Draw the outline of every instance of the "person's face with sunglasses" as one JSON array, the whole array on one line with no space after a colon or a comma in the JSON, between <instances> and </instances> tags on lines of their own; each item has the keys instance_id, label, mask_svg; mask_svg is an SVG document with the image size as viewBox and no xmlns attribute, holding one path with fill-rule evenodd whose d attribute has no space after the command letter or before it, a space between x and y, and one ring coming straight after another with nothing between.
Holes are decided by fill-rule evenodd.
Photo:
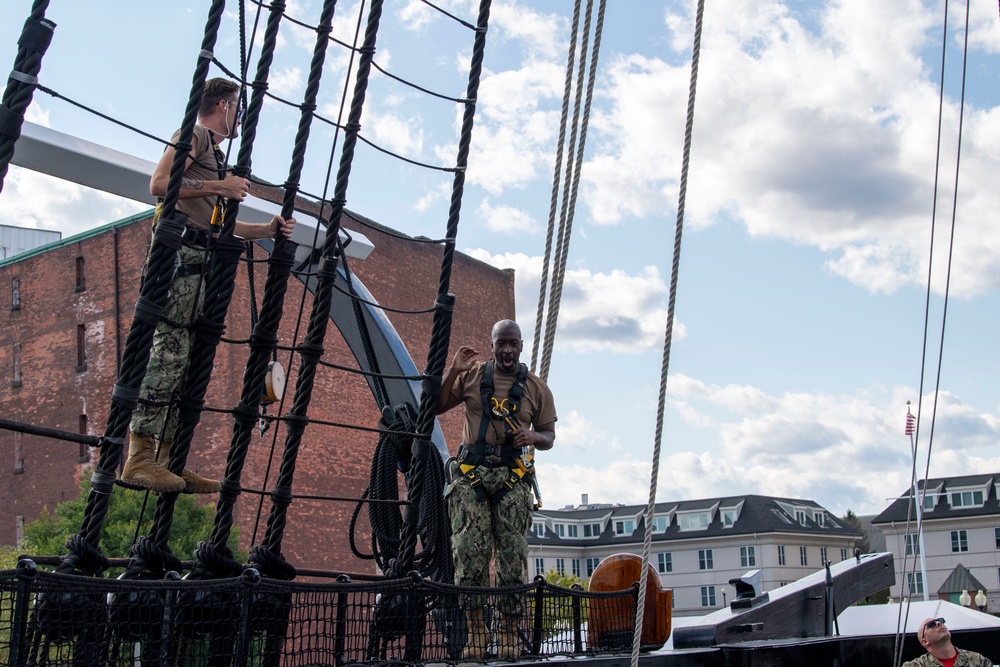
<instances>
[{"instance_id":1,"label":"person's face with sunglasses","mask_svg":"<svg viewBox=\"0 0 1000 667\"><path fill-rule=\"evenodd\" d=\"M950 636L950 632L946 626L944 618L928 618L923 621L920 627L919 639L922 644L931 644Z\"/></svg>"}]
</instances>

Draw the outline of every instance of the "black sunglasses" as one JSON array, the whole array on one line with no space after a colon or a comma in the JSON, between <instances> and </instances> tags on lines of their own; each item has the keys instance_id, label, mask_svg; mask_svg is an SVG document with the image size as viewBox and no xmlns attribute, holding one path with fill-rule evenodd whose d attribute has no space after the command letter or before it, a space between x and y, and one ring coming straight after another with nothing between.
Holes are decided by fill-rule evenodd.
<instances>
[{"instance_id":1,"label":"black sunglasses","mask_svg":"<svg viewBox=\"0 0 1000 667\"><path fill-rule=\"evenodd\" d=\"M926 622L924 625L924 629L932 629L940 625L944 625L946 621L944 618L937 618Z\"/></svg>"}]
</instances>

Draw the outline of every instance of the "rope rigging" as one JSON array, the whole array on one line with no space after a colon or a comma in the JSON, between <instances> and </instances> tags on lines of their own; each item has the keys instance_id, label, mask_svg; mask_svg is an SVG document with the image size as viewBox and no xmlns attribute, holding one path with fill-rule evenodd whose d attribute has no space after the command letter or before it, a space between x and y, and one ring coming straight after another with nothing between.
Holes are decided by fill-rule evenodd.
<instances>
[{"instance_id":1,"label":"rope rigging","mask_svg":"<svg viewBox=\"0 0 1000 667\"><path fill-rule=\"evenodd\" d=\"M321 365L369 377L379 406L389 401L379 386L390 380L432 382L435 375L430 369L446 357L448 324L436 322L429 370L419 374L382 373L374 354L368 353L369 370L346 367L320 360L328 314L314 308L305 342L281 347L276 339L288 277L308 275L294 269L295 244L279 239L266 261L252 258L252 246L233 237L239 202L228 202L220 236L214 240L212 265L203 277L207 285L203 315L192 325L163 317L162 310L184 220L176 209L184 162L191 153L192 130L209 66L215 65L240 83L240 99L246 100L246 87L251 88L236 165L219 157L219 169L263 183L250 175L249 164L263 99L272 96L266 89L278 24L284 15L284 2L253 3L270 13L254 81L247 83L248 58L253 46L246 43L245 3L240 2L240 75L233 75L212 52L219 33L223 3L216 1L210 8L188 102L178 140L171 142L117 120L36 82L33 87L176 150L150 250L149 260L104 435L98 441L101 451L79 535L70 539L70 553L61 560L59 571L96 575L108 569L98 545L131 411L139 403L175 410L180 418L167 469L182 470L197 426L204 411L233 414L234 431L211 539L199 548L192 572L194 577L227 577L240 571L225 545L233 524L232 510L241 491L240 475L251 430L262 418L283 424L288 432L283 462L290 457L271 493L272 513L262 544L252 552L260 560L268 560L261 550L279 551L281 540L281 513L290 501L295 442L309 423L379 432L381 438L401 438L406 446L396 443L397 456L414 462L407 479L419 519L405 522L416 530L397 539L405 547L401 558L382 562L391 569L406 571L416 567L439 581L451 581L449 535L439 491L420 501L420 485L443 489L443 466L430 465L429 438L435 415L428 409L371 427L307 417L309 364ZM436 313L436 320L450 316L448 288L490 4L482 1L477 26L455 19L475 31L476 39L467 95L448 96L412 83L375 65L374 46L382 3L371 5L364 45L348 47L362 59L348 121L331 123L346 134L333 198L319 197L320 220L329 219L319 270L308 274L319 280L317 304L330 302L323 290L336 290L350 298L359 330L368 327L359 306L406 314ZM434 308L408 310L385 308L358 293L344 255L339 226L346 201L346 180L356 142L362 140L359 120L369 68L374 67L391 79L433 97L465 105L456 167L425 164L382 150L402 161L455 175L445 239L410 238L379 227L379 232L416 243L445 245L438 299ZM156 323L191 330L196 338L183 394L163 402L140 399L138 392ZM300 109L300 126L284 191L282 214L287 217L293 213L309 126L318 115L316 101L324 53L330 37L334 0L327 0L316 33L314 59L303 103L290 105ZM176 494L160 495L149 535L136 539L128 576L157 577L181 564L167 548ZM250 352L240 402L232 410L207 406L204 399L219 342L247 343ZM279 347L301 357L295 403L289 414L261 414L260 389L269 359L276 357ZM222 336L239 261L246 261L250 295L251 335L247 341L232 341ZM268 262L263 299L258 312L253 263ZM376 493L366 500L370 508L409 502L378 498ZM281 564L268 563L279 577L295 575ZM419 534L425 551L413 554L414 535ZM338 267L342 269L345 288L336 283ZM360 29L363 10L357 15Z\"/></svg>"},{"instance_id":2,"label":"rope rigging","mask_svg":"<svg viewBox=\"0 0 1000 667\"><path fill-rule=\"evenodd\" d=\"M926 496L940 388L956 226L961 156L963 137L968 60L970 1L966 1L958 125L956 129L956 147L951 215L941 319L934 390L930 415L922 493L917 498L915 491L908 496L906 528L903 534L910 535L911 509L915 503L918 514L924 506ZM917 456L921 421L928 347L934 252L934 244L936 235L944 111L945 66L948 40L948 2L944 6L941 54L941 77L939 88L937 128L928 257L928 268L925 292L924 321L916 414L911 442L912 453L911 488L917 489ZM912 596L906 596L905 617L901 598L897 622L897 629L894 643L893 666L899 666L902 661L902 642ZM905 551L901 571L909 576L912 582L916 577L917 559L914 558L912 566L907 567L907 555Z\"/></svg>"}]
</instances>

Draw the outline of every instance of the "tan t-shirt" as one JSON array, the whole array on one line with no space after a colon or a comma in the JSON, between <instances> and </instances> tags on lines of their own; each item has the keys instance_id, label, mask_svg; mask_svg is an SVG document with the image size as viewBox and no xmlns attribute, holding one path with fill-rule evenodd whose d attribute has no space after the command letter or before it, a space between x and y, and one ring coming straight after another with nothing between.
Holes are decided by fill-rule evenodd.
<instances>
[{"instance_id":1,"label":"tan t-shirt","mask_svg":"<svg viewBox=\"0 0 1000 667\"><path fill-rule=\"evenodd\" d=\"M474 444L478 439L483 409L480 388L485 362L478 362L472 369L458 375L452 387L451 395L462 400L465 406L466 418L463 433L463 444ZM557 418L553 396L549 388L538 376L529 372L522 397L520 411L513 415L517 423L523 427L543 425L556 422ZM507 397L516 376L503 373L494 367L494 388L493 397L500 401ZM503 445L506 428L503 420L491 416L485 439L488 445Z\"/></svg>"},{"instance_id":2,"label":"tan t-shirt","mask_svg":"<svg viewBox=\"0 0 1000 667\"><path fill-rule=\"evenodd\" d=\"M192 142L194 146L191 155L193 161L183 174L184 179L208 181L219 179L217 163L209 130L200 125L195 125ZM204 231L210 231L212 212L218 198L214 195L209 197L178 200L176 208L187 214L189 218L187 226ZM175 143L179 140L180 129L171 138L171 143Z\"/></svg>"}]
</instances>

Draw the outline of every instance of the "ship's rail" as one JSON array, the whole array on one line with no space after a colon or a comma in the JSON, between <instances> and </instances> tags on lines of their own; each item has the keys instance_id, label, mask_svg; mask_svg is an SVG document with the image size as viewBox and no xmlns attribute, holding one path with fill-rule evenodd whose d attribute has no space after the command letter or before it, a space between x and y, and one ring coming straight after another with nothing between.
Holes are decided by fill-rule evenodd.
<instances>
[{"instance_id":1,"label":"ship's rail","mask_svg":"<svg viewBox=\"0 0 1000 667\"><path fill-rule=\"evenodd\" d=\"M280 581L259 576L254 569L232 579L191 580L170 572L166 579L118 579L61 574L39 570L31 560L22 559L15 570L0 571L0 664L25 667L160 665L239 666L338 665L393 662L410 663L460 663L468 632L464 606L482 604L488 628L492 618L514 613L518 619L521 655L535 659L557 656L597 655L630 652L638 588L602 593L557 587L538 577L533 583L508 588L470 588L434 583L414 573L406 578L359 582L343 574L335 581ZM602 636L588 636L588 618L602 614ZM488 659L496 648L493 635L486 640Z\"/></svg>"}]
</instances>

